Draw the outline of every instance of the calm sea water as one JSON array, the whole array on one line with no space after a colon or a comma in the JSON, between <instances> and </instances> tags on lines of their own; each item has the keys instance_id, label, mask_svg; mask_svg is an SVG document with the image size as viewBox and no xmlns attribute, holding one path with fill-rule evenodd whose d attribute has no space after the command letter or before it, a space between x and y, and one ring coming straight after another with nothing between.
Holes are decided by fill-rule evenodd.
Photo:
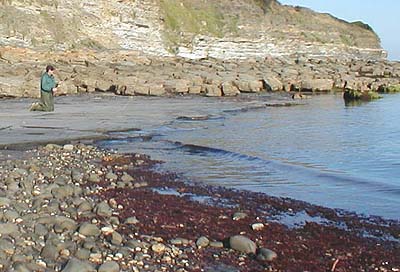
<instances>
[{"instance_id":1,"label":"calm sea water","mask_svg":"<svg viewBox=\"0 0 400 272\"><path fill-rule=\"evenodd\" d=\"M232 108L221 108L219 104L207 103L201 111L211 113L207 120L190 120L190 118L171 118L169 122L146 131L122 133L115 135L118 139L99 144L126 152L141 152L149 154L154 158L166 161L162 168L180 173L190 180L265 193L270 195L294 198L329 207L344 209L370 215L377 215L393 219L400 219L400 95L388 95L380 100L353 106L345 105L341 96L329 95L321 95L309 100L303 105L288 107L270 107L245 111Z\"/></svg>"}]
</instances>

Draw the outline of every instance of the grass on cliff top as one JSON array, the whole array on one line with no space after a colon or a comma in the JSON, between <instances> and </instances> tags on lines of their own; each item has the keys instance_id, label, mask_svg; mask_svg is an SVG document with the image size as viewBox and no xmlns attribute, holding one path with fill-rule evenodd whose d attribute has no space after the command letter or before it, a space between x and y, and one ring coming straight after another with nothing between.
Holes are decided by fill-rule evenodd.
<instances>
[{"instance_id":1,"label":"grass on cliff top","mask_svg":"<svg viewBox=\"0 0 400 272\"><path fill-rule=\"evenodd\" d=\"M254 0L255 4L260 7L263 11L265 13L266 13L270 10L271 2L272 4L273 0Z\"/></svg>"},{"instance_id":2,"label":"grass on cliff top","mask_svg":"<svg viewBox=\"0 0 400 272\"><path fill-rule=\"evenodd\" d=\"M178 1L174 0L161 0L160 5L161 9L165 17L165 26L169 33L167 37L172 44L176 45L182 42L187 42L181 33L183 33L188 36L193 36L198 34L202 34L217 37L223 37L226 32L236 33L237 29L237 18L224 18L223 14L213 5L209 3L208 4L204 4L199 3L196 5L187 0Z\"/></svg>"}]
</instances>

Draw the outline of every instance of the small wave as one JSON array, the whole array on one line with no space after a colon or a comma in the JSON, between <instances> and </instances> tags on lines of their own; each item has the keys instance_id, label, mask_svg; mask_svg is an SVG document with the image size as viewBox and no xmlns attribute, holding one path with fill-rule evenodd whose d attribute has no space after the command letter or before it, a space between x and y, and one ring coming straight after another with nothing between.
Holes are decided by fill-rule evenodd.
<instances>
[{"instance_id":1,"label":"small wave","mask_svg":"<svg viewBox=\"0 0 400 272\"><path fill-rule=\"evenodd\" d=\"M256 105L254 106L249 106L241 108L233 109L224 110L223 112L226 113L233 113L231 114L238 113L247 112L255 110L265 109L268 106L266 105Z\"/></svg>"},{"instance_id":2,"label":"small wave","mask_svg":"<svg viewBox=\"0 0 400 272\"><path fill-rule=\"evenodd\" d=\"M210 118L210 116L206 116L208 115L204 116L180 116L176 118L177 120L186 121L200 121L209 120Z\"/></svg>"},{"instance_id":3,"label":"small wave","mask_svg":"<svg viewBox=\"0 0 400 272\"><path fill-rule=\"evenodd\" d=\"M291 162L285 160L271 159L266 159L255 156L252 156L223 149L193 144L186 144L179 142L173 142L180 149L191 155L195 154L199 155L208 156L208 155L221 156L225 159L247 161L252 163L252 171L257 171L257 169L264 168L268 165L268 168L272 168L284 173L287 180L294 178L302 177L302 179L317 182L314 186L318 186L323 183L335 186L345 186L350 185L361 188L367 188L376 192L384 192L393 195L400 195L400 187L389 184L385 184L372 180L355 177L339 172L328 170L330 169L317 168L305 163ZM226 167L222 165L221 167Z\"/></svg>"},{"instance_id":4,"label":"small wave","mask_svg":"<svg viewBox=\"0 0 400 272\"><path fill-rule=\"evenodd\" d=\"M244 159L250 161L259 161L265 163L269 163L269 161L267 161L258 157L246 155L222 149L204 146L197 145L193 144L184 144L180 142L175 142L175 144L180 145L180 148L192 154L198 154L205 153L203 154L212 153L224 155L227 155L232 158L240 159Z\"/></svg>"}]
</instances>

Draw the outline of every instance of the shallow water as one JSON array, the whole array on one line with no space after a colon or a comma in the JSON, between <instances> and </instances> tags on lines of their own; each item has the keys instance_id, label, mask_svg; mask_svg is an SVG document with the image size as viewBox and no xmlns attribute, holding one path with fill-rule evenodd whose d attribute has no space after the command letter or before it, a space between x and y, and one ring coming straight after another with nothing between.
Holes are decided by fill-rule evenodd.
<instances>
[{"instance_id":1,"label":"shallow water","mask_svg":"<svg viewBox=\"0 0 400 272\"><path fill-rule=\"evenodd\" d=\"M397 107L400 103L400 95L389 95L377 101L347 107L340 96L330 95L321 95L309 100L303 105L288 107L247 108L243 111L238 104L233 104L228 107L221 107L220 103L207 101L202 108L203 99L199 99L192 116L176 117L176 112L169 117L163 116L167 122L162 125L147 130L127 132L114 134L115 140L99 143L101 145L127 152L142 152L150 155L154 158L166 161L162 168L181 173L189 179L215 185L220 185L266 193L270 195L294 198L333 208L340 208L370 215L378 215L387 218L400 219L400 143L400 111ZM181 101L180 107L186 107Z\"/></svg>"}]
</instances>

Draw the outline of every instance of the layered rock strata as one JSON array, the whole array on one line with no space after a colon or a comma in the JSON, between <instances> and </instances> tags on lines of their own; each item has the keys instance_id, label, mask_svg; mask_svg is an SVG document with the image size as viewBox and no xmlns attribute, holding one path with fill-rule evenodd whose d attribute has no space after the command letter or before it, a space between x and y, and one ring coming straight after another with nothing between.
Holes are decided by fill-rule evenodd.
<instances>
[{"instance_id":1,"label":"layered rock strata","mask_svg":"<svg viewBox=\"0 0 400 272\"><path fill-rule=\"evenodd\" d=\"M386 57L385 51L381 48L379 38L369 26L360 22L350 23L338 19L328 14L321 14L305 8L285 6L274 0L215 1L193 0L168 0L158 1L154 0L132 1L123 0L113 2L102 0L97 1L65 0L33 0L29 1L15 0L2 0L0 4L0 46L20 47L41 50L82 50L86 49L109 50L134 50L147 54L158 56L178 56L198 59L208 57L223 59L239 59L306 55L310 57L321 56L345 59L351 58L379 60Z\"/></svg>"},{"instance_id":2,"label":"layered rock strata","mask_svg":"<svg viewBox=\"0 0 400 272\"><path fill-rule=\"evenodd\" d=\"M202 94L209 96L232 96L241 93L268 91L325 91L345 88L361 91L385 90L386 86L399 84L399 64L386 61L379 39L370 27L360 22L350 23L338 19L328 14L320 14L304 8L284 6L273 0L217 1L184 0L142 1L82 1L78 0L36 1L2 0L0 4L0 97L38 97L38 80L45 66L50 63L58 68L58 79L62 81L59 94L71 94L81 92L108 91L124 95Z\"/></svg>"}]
</instances>

